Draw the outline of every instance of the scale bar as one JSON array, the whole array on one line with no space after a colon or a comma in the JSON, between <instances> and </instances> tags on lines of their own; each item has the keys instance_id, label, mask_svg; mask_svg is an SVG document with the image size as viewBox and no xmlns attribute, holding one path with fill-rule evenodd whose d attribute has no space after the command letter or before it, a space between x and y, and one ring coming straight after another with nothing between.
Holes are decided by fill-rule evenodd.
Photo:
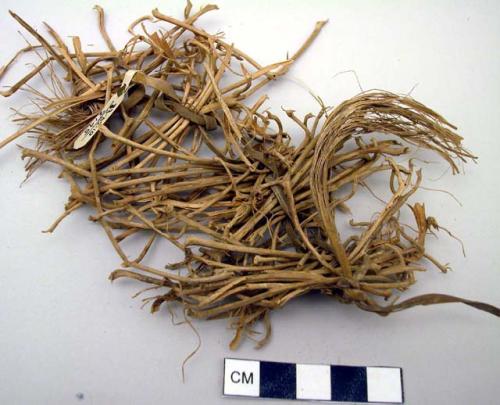
<instances>
[{"instance_id":1,"label":"scale bar","mask_svg":"<svg viewBox=\"0 0 500 405\"><path fill-rule=\"evenodd\" d=\"M241 396L261 398L292 399L368 403L372 402L383 403L404 403L402 369L397 367L367 367L336 365L300 364L226 358L224 366L224 382L223 395L228 396Z\"/></svg>"}]
</instances>

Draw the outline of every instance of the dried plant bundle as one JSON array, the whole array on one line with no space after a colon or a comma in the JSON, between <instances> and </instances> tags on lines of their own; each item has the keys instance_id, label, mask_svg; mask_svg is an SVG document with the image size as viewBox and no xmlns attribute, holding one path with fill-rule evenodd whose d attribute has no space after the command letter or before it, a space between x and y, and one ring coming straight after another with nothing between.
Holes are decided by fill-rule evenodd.
<instances>
[{"instance_id":1,"label":"dried plant bundle","mask_svg":"<svg viewBox=\"0 0 500 405\"><path fill-rule=\"evenodd\" d=\"M209 34L195 24L202 15L218 7L209 4L195 13L188 1L182 21L155 11L134 21L129 28L130 38L122 49L114 45L106 30L104 11L97 7L99 29L108 49L97 52L83 51L79 37L73 37L71 46L46 23L50 40L45 38L14 12L10 14L37 42L19 51L0 71L0 79L26 53L40 55L41 62L15 84L0 93L7 97L24 88L30 92L37 112L16 114L20 129L0 143L0 148L29 132L36 137L36 148L21 148L28 175L47 161L57 165L70 185L70 194L64 212L49 229L51 233L66 216L86 205L96 210L90 219L101 225L123 263L110 276L111 281L123 277L137 280L155 288L155 295L146 299L154 313L166 302L180 302L189 317L206 319L229 318L236 332L230 346L235 349L245 335L252 335L255 322L263 321L266 331L257 345L265 345L271 333L269 312L312 290L382 315L420 305L458 302L500 316L500 309L484 303L441 294L422 295L398 302L398 296L416 282L417 272L425 271L424 258L445 273L448 268L426 250L426 236L441 228L436 219L426 213L424 202L409 202L422 183L422 174L409 157L415 148L432 150L448 163L455 174L460 169L456 162L476 159L463 145L455 127L434 111L410 97L383 91L365 91L330 110L318 97L319 112L300 118L291 110L285 111L304 139L295 146L277 116L262 107L267 96L256 97L265 85L285 74L316 38L325 22L318 22L304 44L289 58L265 67L218 35ZM368 222L349 221L353 233L345 238L340 230L339 217L349 210L347 203L375 176L384 176L390 197ZM159 240L167 240L184 253L184 261L160 269L147 264L148 253ZM138 257L133 257L123 249L123 242L140 233L149 237ZM35 77L41 78L51 93L34 88L28 83ZM415 223L404 225L399 216L404 209L409 209ZM110 116L107 124L102 114L107 108Z\"/></svg>"}]
</instances>

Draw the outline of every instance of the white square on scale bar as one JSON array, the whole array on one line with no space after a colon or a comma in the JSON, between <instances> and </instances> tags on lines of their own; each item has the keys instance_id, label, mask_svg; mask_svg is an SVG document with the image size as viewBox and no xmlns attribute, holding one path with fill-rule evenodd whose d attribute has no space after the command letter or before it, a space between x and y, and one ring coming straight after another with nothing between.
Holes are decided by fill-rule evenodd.
<instances>
[{"instance_id":1,"label":"white square on scale bar","mask_svg":"<svg viewBox=\"0 0 500 405\"><path fill-rule=\"evenodd\" d=\"M296 398L299 399L322 400L331 400L331 380L330 376L331 374L329 365L296 364Z\"/></svg>"},{"instance_id":2,"label":"white square on scale bar","mask_svg":"<svg viewBox=\"0 0 500 405\"><path fill-rule=\"evenodd\" d=\"M225 359L224 374L224 395L233 396L244 396L259 397L260 393L260 362L251 360Z\"/></svg>"},{"instance_id":3,"label":"white square on scale bar","mask_svg":"<svg viewBox=\"0 0 500 405\"><path fill-rule=\"evenodd\" d=\"M401 368L381 367L367 367L367 386L368 402L378 402L401 403L403 402L403 398L401 376Z\"/></svg>"}]
</instances>

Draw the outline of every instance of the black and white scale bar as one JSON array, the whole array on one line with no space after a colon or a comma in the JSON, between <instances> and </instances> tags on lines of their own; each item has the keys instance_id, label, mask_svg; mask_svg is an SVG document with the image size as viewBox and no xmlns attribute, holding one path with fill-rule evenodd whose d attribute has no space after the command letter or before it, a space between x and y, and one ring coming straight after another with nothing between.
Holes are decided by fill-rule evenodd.
<instances>
[{"instance_id":1,"label":"black and white scale bar","mask_svg":"<svg viewBox=\"0 0 500 405\"><path fill-rule=\"evenodd\" d=\"M242 396L264 398L339 401L366 403L374 402L381 403L404 403L402 369L395 367L360 367L356 366L301 364L249 360L226 358L224 366L224 382L223 395L228 396Z\"/></svg>"}]
</instances>

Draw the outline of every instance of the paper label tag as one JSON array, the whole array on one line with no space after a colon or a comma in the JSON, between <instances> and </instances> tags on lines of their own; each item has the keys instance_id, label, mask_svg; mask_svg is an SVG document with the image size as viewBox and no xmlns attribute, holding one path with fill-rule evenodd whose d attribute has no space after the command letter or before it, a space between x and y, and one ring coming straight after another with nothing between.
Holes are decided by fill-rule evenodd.
<instances>
[{"instance_id":1,"label":"paper label tag","mask_svg":"<svg viewBox=\"0 0 500 405\"><path fill-rule=\"evenodd\" d=\"M97 132L100 125L106 122L123 100L131 84L132 79L137 72L137 70L128 70L125 74L121 85L117 93L113 94L106 104L104 106L102 110L91 122L75 141L73 145L74 149L79 149L86 145L94 136Z\"/></svg>"}]
</instances>

